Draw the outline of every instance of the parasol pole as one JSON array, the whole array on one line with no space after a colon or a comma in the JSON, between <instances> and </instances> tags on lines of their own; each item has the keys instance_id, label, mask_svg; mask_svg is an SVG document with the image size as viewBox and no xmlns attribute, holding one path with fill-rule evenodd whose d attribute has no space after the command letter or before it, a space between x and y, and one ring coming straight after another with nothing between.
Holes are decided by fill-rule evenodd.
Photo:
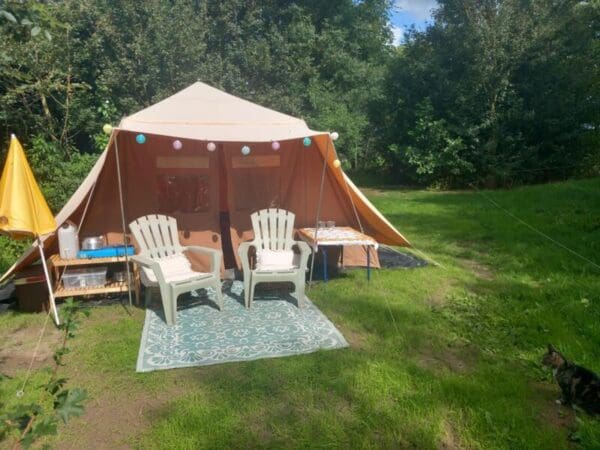
<instances>
[{"instance_id":1,"label":"parasol pole","mask_svg":"<svg viewBox=\"0 0 600 450\"><path fill-rule=\"evenodd\" d=\"M50 305L50 309L51 307L53 313L55 322L57 326L60 325L60 321L57 310L53 289L51 283L48 269L44 252L43 248L43 244L41 239L38 235L37 242L38 240L38 246L44 271L49 293Z\"/></svg>"}]
</instances>

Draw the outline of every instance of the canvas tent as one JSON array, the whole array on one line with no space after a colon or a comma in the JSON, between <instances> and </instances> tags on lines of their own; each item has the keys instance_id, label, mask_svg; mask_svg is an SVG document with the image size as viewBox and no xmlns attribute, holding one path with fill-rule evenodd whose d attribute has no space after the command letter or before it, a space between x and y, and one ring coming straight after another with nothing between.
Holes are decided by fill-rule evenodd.
<instances>
[{"instance_id":1,"label":"canvas tent","mask_svg":"<svg viewBox=\"0 0 600 450\"><path fill-rule=\"evenodd\" d=\"M260 106L198 82L172 96L124 119L113 131L108 145L84 181L56 217L58 226L69 220L80 225L80 237L104 234L110 244L123 243L123 226L141 215L161 213L177 218L182 245L202 245L226 250L238 268L237 245L252 238L250 213L266 207L280 207L296 213L296 228L315 226L318 205L321 201L321 219L363 230L379 242L392 245L408 245L407 241L362 194L340 168L333 166L337 156L329 133L310 130L304 121ZM364 265L366 261L365 249L348 247L343 257L346 265ZM4 275L2 280L36 260L37 253L32 246ZM43 243L49 252L56 251L56 235L49 235ZM143 144L136 142L136 136L141 133L147 138ZM122 186L123 211L120 207L119 179ZM244 145L251 149L246 157L240 152ZM280 142L280 150L272 150L272 141ZM215 143L216 151L207 151L207 143ZM302 144L305 137L312 138L309 147ZM181 149L175 150L174 140L181 141ZM205 262L198 260L194 263L200 270Z\"/></svg>"}]
</instances>

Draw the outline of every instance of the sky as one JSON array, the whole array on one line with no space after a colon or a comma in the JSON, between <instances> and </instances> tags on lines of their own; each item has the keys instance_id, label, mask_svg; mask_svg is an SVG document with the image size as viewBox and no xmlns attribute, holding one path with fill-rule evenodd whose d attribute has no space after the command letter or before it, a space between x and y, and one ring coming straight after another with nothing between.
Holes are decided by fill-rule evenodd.
<instances>
[{"instance_id":1,"label":"sky","mask_svg":"<svg viewBox=\"0 0 600 450\"><path fill-rule=\"evenodd\" d=\"M398 45L402 42L404 31L409 28L414 23L416 28L421 30L425 28L427 22L431 22L431 10L437 6L436 0L395 0L391 15L391 24L394 35L394 44Z\"/></svg>"}]
</instances>

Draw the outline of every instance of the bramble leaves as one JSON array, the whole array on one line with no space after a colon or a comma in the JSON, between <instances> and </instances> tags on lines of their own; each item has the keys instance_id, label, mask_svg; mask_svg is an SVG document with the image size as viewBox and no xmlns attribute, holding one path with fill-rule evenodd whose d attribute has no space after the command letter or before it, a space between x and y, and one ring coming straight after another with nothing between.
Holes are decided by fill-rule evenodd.
<instances>
[{"instance_id":1,"label":"bramble leaves","mask_svg":"<svg viewBox=\"0 0 600 450\"><path fill-rule=\"evenodd\" d=\"M32 427L30 432L25 435L20 441L21 445L25 448L29 448L38 439L45 436L53 435L57 433L57 424L56 420L52 417L45 417L38 419Z\"/></svg>"},{"instance_id":2,"label":"bramble leaves","mask_svg":"<svg viewBox=\"0 0 600 450\"><path fill-rule=\"evenodd\" d=\"M79 388L73 388L73 389L62 391L56 396L55 409L60 418L66 423L70 417L79 416L83 415L84 409L82 403L87 397L87 391Z\"/></svg>"},{"instance_id":3,"label":"bramble leaves","mask_svg":"<svg viewBox=\"0 0 600 450\"><path fill-rule=\"evenodd\" d=\"M67 380L66 378L56 378L58 379L53 379L45 386L45 390L53 395L57 394L64 386L66 384Z\"/></svg>"},{"instance_id":4,"label":"bramble leaves","mask_svg":"<svg viewBox=\"0 0 600 450\"><path fill-rule=\"evenodd\" d=\"M55 360L56 365L60 366L64 364L62 360L63 356L70 352L71 351L67 348L63 347L56 350L53 356L54 362ZM68 336L71 337L73 336Z\"/></svg>"}]
</instances>

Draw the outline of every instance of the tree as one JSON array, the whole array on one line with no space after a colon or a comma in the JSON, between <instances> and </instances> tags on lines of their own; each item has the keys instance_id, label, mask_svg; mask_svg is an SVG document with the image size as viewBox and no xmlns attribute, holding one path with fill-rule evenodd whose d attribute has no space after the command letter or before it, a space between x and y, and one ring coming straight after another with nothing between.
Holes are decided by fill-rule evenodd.
<instances>
[{"instance_id":1,"label":"tree","mask_svg":"<svg viewBox=\"0 0 600 450\"><path fill-rule=\"evenodd\" d=\"M19 23L1 19L0 26L6 50L0 65L0 107L4 120L0 127L8 138L9 132L18 132L29 145L28 138L35 136L57 143L67 158L76 153L96 153L104 141L99 134L104 122L118 123L121 117L162 99L198 80L283 112L304 117L314 129L340 129L342 137L337 145L357 164L364 164L375 134L369 111L373 99L382 96L383 67L389 55L387 16L391 0L337 0L333 2L268 0L259 2L238 0L200 2L192 0L151 0L144 2L105 0L89 0L40 3L30 0L26 2L10 2L6 5L19 20L26 16L50 31L52 40L42 41L43 32L35 39L24 31Z\"/></svg>"},{"instance_id":2,"label":"tree","mask_svg":"<svg viewBox=\"0 0 600 450\"><path fill-rule=\"evenodd\" d=\"M465 185L478 180L494 185L507 180L535 180L544 177L540 167L578 164L598 148L584 139L598 121L598 98L588 94L596 91L599 74L597 55L598 2L580 2L572 0L488 0L475 2L471 0L441 0L432 26L423 32L411 30L408 42L390 65L386 85L389 100L382 106L387 133L382 142L388 149L386 156L396 170L414 174L416 179L427 183L433 180L447 184L447 173L424 171L425 167L449 165L449 157L454 159L452 185ZM566 70L569 60L582 62L581 71ZM448 142L459 143L460 150L448 153ZM436 126L424 126L425 121Z\"/></svg>"}]
</instances>

